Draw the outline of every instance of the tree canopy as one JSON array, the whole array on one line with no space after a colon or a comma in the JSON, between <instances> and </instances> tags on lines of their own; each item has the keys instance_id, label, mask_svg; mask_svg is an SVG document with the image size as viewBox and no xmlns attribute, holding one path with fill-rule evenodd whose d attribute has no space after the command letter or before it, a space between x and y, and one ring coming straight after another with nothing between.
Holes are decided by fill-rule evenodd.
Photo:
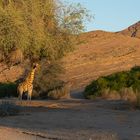
<instances>
[{"instance_id":1,"label":"tree canopy","mask_svg":"<svg viewBox=\"0 0 140 140\"><path fill-rule=\"evenodd\" d=\"M22 52L24 59L31 59L29 60L35 59L40 60L44 58L51 60L55 60L60 58L73 49L74 44L76 43L75 39L78 34L84 30L84 21L86 17L90 17L86 9L79 4L71 5L64 5L64 4L54 0L0 0L0 56L1 61L9 58L11 52L18 49Z\"/></svg>"}]
</instances>

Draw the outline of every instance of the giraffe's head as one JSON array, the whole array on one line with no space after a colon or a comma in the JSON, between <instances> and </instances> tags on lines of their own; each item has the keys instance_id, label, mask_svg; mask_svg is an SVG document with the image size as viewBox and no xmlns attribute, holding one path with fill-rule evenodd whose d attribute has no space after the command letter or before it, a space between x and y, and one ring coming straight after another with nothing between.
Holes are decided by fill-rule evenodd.
<instances>
[{"instance_id":1,"label":"giraffe's head","mask_svg":"<svg viewBox=\"0 0 140 140\"><path fill-rule=\"evenodd\" d=\"M35 69L36 70L39 66L39 64L37 63L33 63L33 69Z\"/></svg>"}]
</instances>

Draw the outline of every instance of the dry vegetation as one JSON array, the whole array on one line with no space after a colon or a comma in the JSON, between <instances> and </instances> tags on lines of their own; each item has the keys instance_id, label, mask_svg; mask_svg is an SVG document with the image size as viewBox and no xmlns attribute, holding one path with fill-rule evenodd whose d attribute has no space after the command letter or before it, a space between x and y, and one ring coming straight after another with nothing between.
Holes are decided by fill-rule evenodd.
<instances>
[{"instance_id":1,"label":"dry vegetation","mask_svg":"<svg viewBox=\"0 0 140 140\"><path fill-rule=\"evenodd\" d=\"M131 88L122 88L119 92L114 90L114 91L109 90L111 89L107 89L103 91L102 91L101 95L102 93L101 97L104 99L111 100L121 100L128 101L132 106L133 107L140 108L140 93L137 91L133 92L135 91L130 87Z\"/></svg>"},{"instance_id":2,"label":"dry vegetation","mask_svg":"<svg viewBox=\"0 0 140 140\"><path fill-rule=\"evenodd\" d=\"M57 87L54 89L48 92L48 97L52 99L66 99L70 98L70 94L71 84L69 83L63 83L63 84L58 87Z\"/></svg>"}]
</instances>

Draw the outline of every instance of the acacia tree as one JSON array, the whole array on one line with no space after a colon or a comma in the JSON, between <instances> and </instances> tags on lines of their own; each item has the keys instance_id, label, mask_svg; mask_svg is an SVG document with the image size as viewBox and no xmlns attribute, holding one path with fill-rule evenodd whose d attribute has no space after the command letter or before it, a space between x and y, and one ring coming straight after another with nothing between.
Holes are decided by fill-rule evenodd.
<instances>
[{"instance_id":1,"label":"acacia tree","mask_svg":"<svg viewBox=\"0 0 140 140\"><path fill-rule=\"evenodd\" d=\"M55 60L60 58L66 54L67 52L71 51L75 43L76 43L74 39L80 32L84 30L84 26L83 24L84 18L88 16L86 9L82 7L78 4L79 5L64 5L58 1L52 0L36 0L34 3L34 0L0 0L0 52L3 58L7 57L13 50L18 49L22 51L24 58L30 59L37 59L41 60L42 58L46 58L51 60Z\"/></svg>"}]
</instances>

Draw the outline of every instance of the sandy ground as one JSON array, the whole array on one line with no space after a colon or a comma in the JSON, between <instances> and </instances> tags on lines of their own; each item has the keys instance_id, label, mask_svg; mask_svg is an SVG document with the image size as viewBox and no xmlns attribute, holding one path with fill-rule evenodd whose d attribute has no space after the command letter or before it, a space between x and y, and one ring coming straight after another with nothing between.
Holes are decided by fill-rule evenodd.
<instances>
[{"instance_id":1,"label":"sandy ground","mask_svg":"<svg viewBox=\"0 0 140 140\"><path fill-rule=\"evenodd\" d=\"M70 100L50 101L36 101L26 102L28 101L18 102L18 104L24 105L23 111L17 116L12 116L0 118L0 140L140 140L140 111L131 109L129 105L121 101L107 101L101 100L91 101L83 99L68 99Z\"/></svg>"},{"instance_id":2,"label":"sandy ground","mask_svg":"<svg viewBox=\"0 0 140 140\"><path fill-rule=\"evenodd\" d=\"M39 133L33 134L35 133L28 133L30 132L27 133L24 131L17 129L10 128L6 127L0 127L0 140L44 140L43 136L41 137Z\"/></svg>"}]
</instances>

